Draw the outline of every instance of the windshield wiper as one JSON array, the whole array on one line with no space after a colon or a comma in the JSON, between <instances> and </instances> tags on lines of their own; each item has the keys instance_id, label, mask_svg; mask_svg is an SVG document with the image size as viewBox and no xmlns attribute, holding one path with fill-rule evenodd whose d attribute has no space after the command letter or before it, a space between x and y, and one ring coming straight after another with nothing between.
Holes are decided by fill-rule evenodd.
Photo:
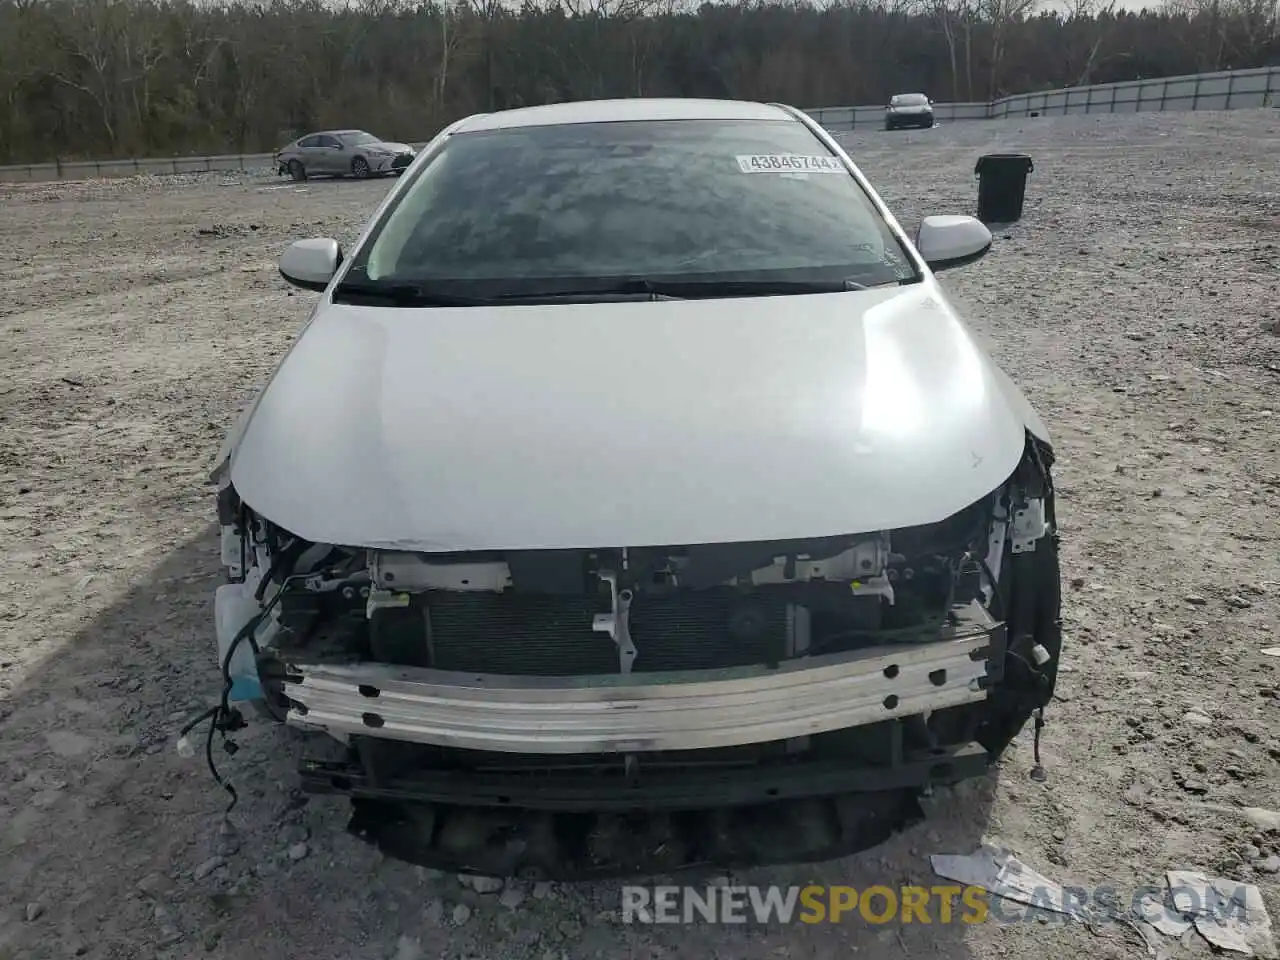
<instances>
[{"instance_id":1,"label":"windshield wiper","mask_svg":"<svg viewBox=\"0 0 1280 960\"><path fill-rule=\"evenodd\" d=\"M798 295L843 292L868 289L866 285L846 278L842 280L789 280L763 279L741 280L667 280L645 281L653 284L654 292L687 298L772 296L777 295Z\"/></svg>"},{"instance_id":2,"label":"windshield wiper","mask_svg":"<svg viewBox=\"0 0 1280 960\"><path fill-rule=\"evenodd\" d=\"M548 300L567 298L614 297L646 297L657 300L676 299L698 299L810 294L866 290L868 286L852 280L789 280L761 279L741 280L657 278L636 277L595 284L590 283L560 288L550 288L524 293L500 295L494 298L497 302Z\"/></svg>"},{"instance_id":3,"label":"windshield wiper","mask_svg":"<svg viewBox=\"0 0 1280 960\"><path fill-rule=\"evenodd\" d=\"M337 302L362 302L371 300L383 305L402 307L467 307L493 305L496 301L481 298L465 297L435 291L425 286L401 282L381 284L344 281L334 289L334 297Z\"/></svg>"},{"instance_id":4,"label":"windshield wiper","mask_svg":"<svg viewBox=\"0 0 1280 960\"><path fill-rule=\"evenodd\" d=\"M562 286L549 286L524 292L497 293L485 298L461 296L441 291L431 286L402 282L387 283L344 281L334 289L334 301L360 304L368 302L399 307L472 307L519 303L554 303L558 301L578 302L619 298L640 298L656 300L704 299L814 294L867 290L870 286L850 279L829 280L756 279L742 280L698 279L692 280L636 277L595 283L589 281Z\"/></svg>"}]
</instances>

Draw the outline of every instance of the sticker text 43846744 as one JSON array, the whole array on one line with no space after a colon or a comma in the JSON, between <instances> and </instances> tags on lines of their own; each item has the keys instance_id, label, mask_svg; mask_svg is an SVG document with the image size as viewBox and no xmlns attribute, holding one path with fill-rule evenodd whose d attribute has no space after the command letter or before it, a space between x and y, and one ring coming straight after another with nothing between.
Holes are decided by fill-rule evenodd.
<instances>
[{"instance_id":1,"label":"sticker text 43846744","mask_svg":"<svg viewBox=\"0 0 1280 960\"><path fill-rule=\"evenodd\" d=\"M848 172L840 160L833 156L775 155L740 155L735 158L742 173L820 173L847 174Z\"/></svg>"}]
</instances>

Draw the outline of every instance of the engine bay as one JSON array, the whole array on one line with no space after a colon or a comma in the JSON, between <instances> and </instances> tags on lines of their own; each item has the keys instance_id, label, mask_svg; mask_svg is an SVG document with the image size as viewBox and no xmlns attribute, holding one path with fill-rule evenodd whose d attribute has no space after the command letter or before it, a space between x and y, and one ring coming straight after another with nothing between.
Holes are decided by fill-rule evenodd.
<instances>
[{"instance_id":1,"label":"engine bay","mask_svg":"<svg viewBox=\"0 0 1280 960\"><path fill-rule=\"evenodd\" d=\"M228 486L223 505L223 559L242 606L278 593L280 597L257 645L287 650L307 649L311 656L495 673L549 675L716 668L752 663L776 663L795 657L852 649L869 643L922 641L935 636L952 606L982 596L986 544L997 504L983 501L938 525L866 535L775 542L461 554L421 554L312 544L274 526L238 502ZM228 645L242 615L228 618L221 651Z\"/></svg>"}]
</instances>

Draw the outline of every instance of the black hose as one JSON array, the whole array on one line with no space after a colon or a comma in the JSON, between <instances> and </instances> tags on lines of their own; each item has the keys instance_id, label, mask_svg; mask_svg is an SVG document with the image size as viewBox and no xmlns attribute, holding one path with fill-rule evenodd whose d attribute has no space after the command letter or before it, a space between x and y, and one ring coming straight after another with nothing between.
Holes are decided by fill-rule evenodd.
<instances>
[{"instance_id":1,"label":"black hose","mask_svg":"<svg viewBox=\"0 0 1280 960\"><path fill-rule=\"evenodd\" d=\"M230 802L224 812L224 816L232 811L238 803L238 795L233 785L222 778L215 765L212 746L214 733L220 726L216 717L209 724L205 745L205 751L206 763L211 774L215 780L230 796Z\"/></svg>"},{"instance_id":2,"label":"black hose","mask_svg":"<svg viewBox=\"0 0 1280 960\"><path fill-rule=\"evenodd\" d=\"M215 718L220 710L220 706L214 706L203 712L185 725L179 732L179 738L185 737L197 726L203 721Z\"/></svg>"},{"instance_id":3,"label":"black hose","mask_svg":"<svg viewBox=\"0 0 1280 960\"><path fill-rule=\"evenodd\" d=\"M992 599L998 602L998 612L997 619L1006 620L1008 615L1008 607L1001 591L999 583L990 568L985 558L975 557L992 588Z\"/></svg>"},{"instance_id":4,"label":"black hose","mask_svg":"<svg viewBox=\"0 0 1280 960\"><path fill-rule=\"evenodd\" d=\"M262 599L269 584L286 564L291 568L293 564L309 546L308 542L296 537L286 548L274 554L272 562L255 591L255 600L261 603Z\"/></svg>"},{"instance_id":5,"label":"black hose","mask_svg":"<svg viewBox=\"0 0 1280 960\"><path fill-rule=\"evenodd\" d=\"M205 743L206 762L211 774L217 783L227 791L231 798L225 813L229 814L238 803L238 795L233 786L220 775L214 762L212 746L215 731L221 731L228 751L232 750L227 737L227 733L243 725L243 719L230 707L229 698L234 682L230 674L230 663L240 643L247 639L256 655L260 652L257 642L253 635L272 606L268 605L244 625L230 643L222 662L223 687L218 705L213 708Z\"/></svg>"}]
</instances>

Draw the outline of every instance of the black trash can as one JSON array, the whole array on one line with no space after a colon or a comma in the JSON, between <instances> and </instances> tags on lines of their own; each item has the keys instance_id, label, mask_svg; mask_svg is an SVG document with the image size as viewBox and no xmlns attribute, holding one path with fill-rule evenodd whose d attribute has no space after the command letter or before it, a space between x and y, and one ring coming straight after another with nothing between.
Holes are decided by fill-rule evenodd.
<instances>
[{"instance_id":1,"label":"black trash can","mask_svg":"<svg viewBox=\"0 0 1280 960\"><path fill-rule=\"evenodd\" d=\"M979 178L978 219L986 224L1015 222L1021 218L1024 202L1027 177L1034 169L1031 157L1020 154L992 154L979 157L974 172Z\"/></svg>"}]
</instances>

